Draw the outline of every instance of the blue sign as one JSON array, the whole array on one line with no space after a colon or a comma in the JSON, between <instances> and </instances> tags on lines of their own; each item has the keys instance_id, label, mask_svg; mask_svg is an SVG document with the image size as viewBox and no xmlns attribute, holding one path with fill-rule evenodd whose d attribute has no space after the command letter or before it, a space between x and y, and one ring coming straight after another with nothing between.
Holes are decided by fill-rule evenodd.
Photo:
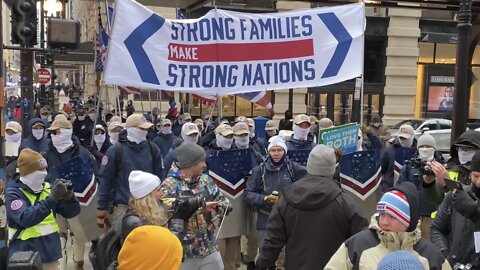
<instances>
[{"instance_id":1,"label":"blue sign","mask_svg":"<svg viewBox=\"0 0 480 270\"><path fill-rule=\"evenodd\" d=\"M347 124L346 125L338 126L332 128L320 130L319 135L319 144L323 144L328 146L334 149L342 149L342 154L349 154L354 152L357 150L359 130L359 124Z\"/></svg>"}]
</instances>

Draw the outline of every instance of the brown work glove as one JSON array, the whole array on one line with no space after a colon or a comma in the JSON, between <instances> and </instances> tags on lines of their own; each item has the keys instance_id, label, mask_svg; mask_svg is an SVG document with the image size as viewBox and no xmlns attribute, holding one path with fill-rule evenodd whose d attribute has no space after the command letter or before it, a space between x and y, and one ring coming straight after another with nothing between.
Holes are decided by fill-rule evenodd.
<instances>
[{"instance_id":1,"label":"brown work glove","mask_svg":"<svg viewBox=\"0 0 480 270\"><path fill-rule=\"evenodd\" d=\"M105 217L107 216L108 212L107 210L97 210L97 218L96 222L97 224L100 228L104 228L105 224Z\"/></svg>"}]
</instances>

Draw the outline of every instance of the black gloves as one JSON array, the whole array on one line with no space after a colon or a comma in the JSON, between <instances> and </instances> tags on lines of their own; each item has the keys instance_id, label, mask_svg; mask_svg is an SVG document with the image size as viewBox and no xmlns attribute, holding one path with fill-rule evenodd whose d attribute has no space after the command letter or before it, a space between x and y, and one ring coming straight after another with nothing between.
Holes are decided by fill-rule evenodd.
<instances>
[{"instance_id":1,"label":"black gloves","mask_svg":"<svg viewBox=\"0 0 480 270\"><path fill-rule=\"evenodd\" d=\"M191 200L193 199L187 198L184 199L178 198L174 204L174 212L172 216L172 219L181 219L187 221L199 208L203 206L203 205L196 200Z\"/></svg>"},{"instance_id":2,"label":"black gloves","mask_svg":"<svg viewBox=\"0 0 480 270\"><path fill-rule=\"evenodd\" d=\"M472 191L456 190L452 197L453 201L453 206L455 210L465 217L470 218L474 223L478 220L480 216L479 211L479 206L477 202L477 198Z\"/></svg>"},{"instance_id":3,"label":"black gloves","mask_svg":"<svg viewBox=\"0 0 480 270\"><path fill-rule=\"evenodd\" d=\"M51 190L49 197L53 199L56 202L64 198L68 191L66 181L62 179L57 179L54 184Z\"/></svg>"}]
</instances>

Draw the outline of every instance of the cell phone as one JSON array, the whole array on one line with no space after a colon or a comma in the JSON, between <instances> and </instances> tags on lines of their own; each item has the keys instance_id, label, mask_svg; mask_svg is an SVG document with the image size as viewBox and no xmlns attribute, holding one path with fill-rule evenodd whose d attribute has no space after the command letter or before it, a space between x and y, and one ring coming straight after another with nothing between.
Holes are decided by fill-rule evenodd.
<instances>
[{"instance_id":1,"label":"cell phone","mask_svg":"<svg viewBox=\"0 0 480 270\"><path fill-rule=\"evenodd\" d=\"M458 181L447 178L444 178L447 188L451 190L463 190L463 188L462 184Z\"/></svg>"}]
</instances>

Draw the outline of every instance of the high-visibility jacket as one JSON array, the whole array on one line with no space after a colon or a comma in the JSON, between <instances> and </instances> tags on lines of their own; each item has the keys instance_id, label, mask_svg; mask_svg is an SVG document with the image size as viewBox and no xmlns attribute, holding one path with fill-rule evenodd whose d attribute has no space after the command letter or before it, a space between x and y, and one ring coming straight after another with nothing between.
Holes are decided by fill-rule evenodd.
<instances>
[{"instance_id":1,"label":"high-visibility jacket","mask_svg":"<svg viewBox=\"0 0 480 270\"><path fill-rule=\"evenodd\" d=\"M25 241L32 238L36 238L59 232L59 228L54 215L52 211L46 218L36 225L25 229L19 234L18 239ZM39 194L33 194L23 189L20 189L21 191L30 202L31 206L40 201L47 199L50 193L50 184L45 181L43 191ZM17 230L13 228L9 228L8 232L9 234L9 241L11 241Z\"/></svg>"}]
</instances>

